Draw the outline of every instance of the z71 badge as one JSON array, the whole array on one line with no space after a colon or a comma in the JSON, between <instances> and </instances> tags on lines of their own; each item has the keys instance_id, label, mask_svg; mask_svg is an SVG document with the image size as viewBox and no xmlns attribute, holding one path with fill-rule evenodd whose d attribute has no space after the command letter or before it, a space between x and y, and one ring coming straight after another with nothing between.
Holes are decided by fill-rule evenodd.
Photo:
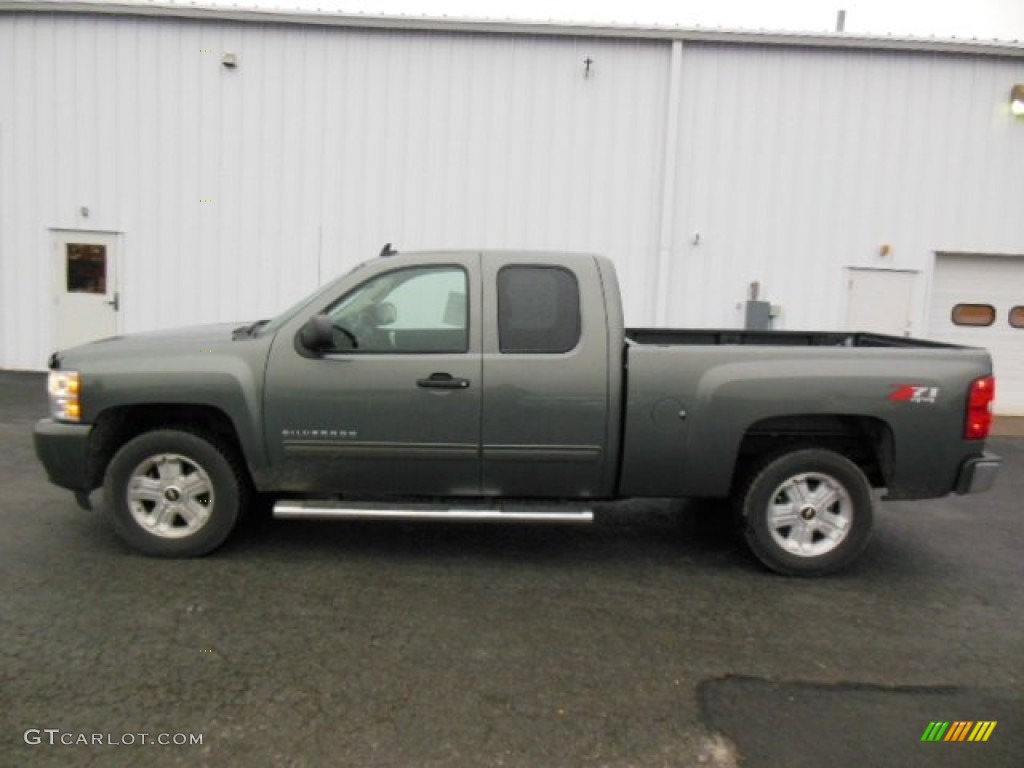
<instances>
[{"instance_id":1,"label":"z71 badge","mask_svg":"<svg viewBox=\"0 0 1024 768\"><path fill-rule=\"evenodd\" d=\"M922 404L933 404L937 401L940 391L938 387L923 386L904 384L895 385L895 389L891 392L888 399L895 402L906 402Z\"/></svg>"}]
</instances>

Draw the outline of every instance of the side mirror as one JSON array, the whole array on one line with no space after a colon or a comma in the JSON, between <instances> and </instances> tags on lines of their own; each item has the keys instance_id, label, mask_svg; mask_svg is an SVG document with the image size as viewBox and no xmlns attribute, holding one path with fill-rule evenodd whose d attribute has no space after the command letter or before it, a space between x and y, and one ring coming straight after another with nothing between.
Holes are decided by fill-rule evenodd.
<instances>
[{"instance_id":1,"label":"side mirror","mask_svg":"<svg viewBox=\"0 0 1024 768\"><path fill-rule=\"evenodd\" d=\"M326 314L320 313L310 318L302 327L300 333L300 342L305 349L315 353L319 353L334 346L331 321Z\"/></svg>"}]
</instances>

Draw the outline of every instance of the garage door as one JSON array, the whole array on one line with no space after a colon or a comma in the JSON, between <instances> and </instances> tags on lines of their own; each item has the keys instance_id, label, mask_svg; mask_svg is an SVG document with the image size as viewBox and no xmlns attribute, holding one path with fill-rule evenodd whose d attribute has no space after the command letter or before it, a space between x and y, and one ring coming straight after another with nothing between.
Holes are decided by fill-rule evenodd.
<instances>
[{"instance_id":1,"label":"garage door","mask_svg":"<svg viewBox=\"0 0 1024 768\"><path fill-rule=\"evenodd\" d=\"M1024 257L954 254L938 254L936 262L929 316L929 336L934 339L966 345L986 347L992 354L997 382L996 413L1024 416Z\"/></svg>"}]
</instances>

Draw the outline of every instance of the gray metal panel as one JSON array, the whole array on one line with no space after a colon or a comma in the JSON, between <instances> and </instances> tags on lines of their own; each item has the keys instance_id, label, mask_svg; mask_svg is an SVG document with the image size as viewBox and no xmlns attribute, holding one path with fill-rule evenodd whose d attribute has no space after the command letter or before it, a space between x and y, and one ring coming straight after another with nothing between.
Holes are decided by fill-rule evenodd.
<instances>
[{"instance_id":1,"label":"gray metal panel","mask_svg":"<svg viewBox=\"0 0 1024 768\"><path fill-rule=\"evenodd\" d=\"M602 481L603 495L612 496L617 490L621 452L622 422L624 411L624 388L626 384L625 359L625 335L623 309L619 298L621 294L614 266L607 257L598 256L595 261L598 268L606 311L607 355L607 389L608 395L606 425L606 437L605 476Z\"/></svg>"},{"instance_id":2,"label":"gray metal panel","mask_svg":"<svg viewBox=\"0 0 1024 768\"><path fill-rule=\"evenodd\" d=\"M582 499L611 495L614 468L605 449L617 443L608 441L610 419L618 411L610 406L610 399L619 393L610 390L608 349L610 340L619 337L620 332L608 333L598 260L591 256L508 252L485 254L482 272L484 313L483 368L485 383L481 418L482 490L486 496L553 497L568 494ZM566 267L574 276L580 293L580 339L571 350L559 353L502 352L500 347L498 277L505 266L524 265ZM620 352L610 358L616 363L621 361Z\"/></svg>"},{"instance_id":3,"label":"gray metal panel","mask_svg":"<svg viewBox=\"0 0 1024 768\"><path fill-rule=\"evenodd\" d=\"M386 272L429 264L456 265L473 278L480 273L478 253L440 253L377 259L343 279L312 306L285 322L275 337L267 362L264 396L264 437L275 471L276 487L291 492L324 492L399 495L403 494L480 495L480 419L484 385L481 351L482 302L479 287L468 283L469 339L465 352L441 352L432 354L332 352L317 357L302 354L294 340L311 313L323 310L359 285ZM422 388L417 382L439 372L470 381L470 386L457 391Z\"/></svg>"},{"instance_id":4,"label":"gray metal panel","mask_svg":"<svg viewBox=\"0 0 1024 768\"><path fill-rule=\"evenodd\" d=\"M756 330L769 330L771 327L771 306L768 302L749 300L745 304L745 319L744 328Z\"/></svg>"},{"instance_id":5,"label":"gray metal panel","mask_svg":"<svg viewBox=\"0 0 1024 768\"><path fill-rule=\"evenodd\" d=\"M743 435L758 421L778 417L824 414L864 417L889 425L897 438L888 490L889 498L924 498L948 494L962 462L978 452L976 442L950 440L962 430L966 393L973 378L990 367L990 359L984 350L917 348L910 355L902 348L693 345L663 346L635 345L628 348L629 384L623 448L621 495L682 496L720 496L729 492ZM918 381L941 388L937 402L926 407L891 401L893 382ZM919 444L931 447L926 462L913 447Z\"/></svg>"}]
</instances>

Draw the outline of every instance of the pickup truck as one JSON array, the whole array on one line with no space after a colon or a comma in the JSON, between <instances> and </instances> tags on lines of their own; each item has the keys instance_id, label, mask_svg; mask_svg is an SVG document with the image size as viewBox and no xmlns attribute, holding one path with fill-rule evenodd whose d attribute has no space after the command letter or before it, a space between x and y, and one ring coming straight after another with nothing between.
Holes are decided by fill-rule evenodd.
<instances>
[{"instance_id":1,"label":"pickup truck","mask_svg":"<svg viewBox=\"0 0 1024 768\"><path fill-rule=\"evenodd\" d=\"M201 557L224 543L242 514L259 497L271 500L275 517L544 522L590 521L595 501L635 497L728 498L751 551L770 569L793 576L830 573L853 563L868 542L876 499L920 499L984 491L994 483L1001 460L985 451L995 384L986 350L866 333L626 329L613 262L596 255L528 252L435 252L398 255L386 249L382 256L360 265L271 320L115 337L52 354L48 384L52 414L35 427L35 448L52 482L73 491L80 505L89 508L91 491L103 485L105 509L115 530L132 548L154 556Z\"/></svg>"}]
</instances>

